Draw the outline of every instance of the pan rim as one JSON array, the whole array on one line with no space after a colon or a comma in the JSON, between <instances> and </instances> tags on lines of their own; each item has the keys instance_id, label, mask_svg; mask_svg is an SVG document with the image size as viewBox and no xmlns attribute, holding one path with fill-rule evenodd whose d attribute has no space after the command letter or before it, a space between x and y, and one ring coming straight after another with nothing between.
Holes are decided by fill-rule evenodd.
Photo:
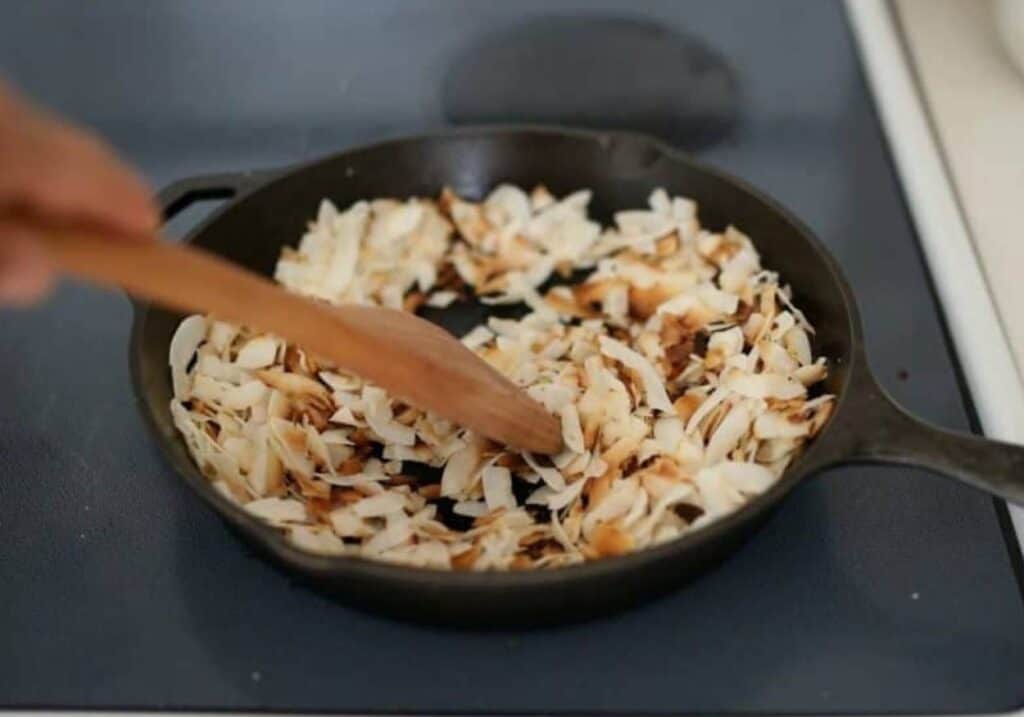
<instances>
[{"instance_id":1,"label":"pan rim","mask_svg":"<svg viewBox=\"0 0 1024 717\"><path fill-rule=\"evenodd\" d=\"M343 160L351 155L414 143L476 137L492 139L514 135L540 135L595 142L605 151L624 141L649 148L658 156L727 183L756 200L784 220L815 253L831 274L828 278L838 291L848 318L845 334L849 337L847 372L838 393L835 411L818 437L768 490L704 527L663 543L622 555L562 567L514 571L457 571L392 564L356 556L329 556L304 551L290 543L282 532L263 522L220 494L189 459L183 468L168 441L182 441L180 434L166 440L154 417L155 407L144 392L142 358L145 327L152 311L160 310L146 302L133 302L134 314L128 350L135 404L167 463L218 514L289 566L320 575L353 575L405 584L428 585L433 589L504 590L585 580L669 562L740 529L777 506L804 479L816 471L816 461L833 443L834 427L848 402L850 387L862 361L862 328L854 295L837 262L820 239L787 208L746 181L710 165L648 134L625 130L605 130L537 124L485 124L399 135L352 146L305 162L258 174L259 180L243 187L238 194L188 232L181 241L191 243L233 206L268 188L313 168Z\"/></svg>"}]
</instances>

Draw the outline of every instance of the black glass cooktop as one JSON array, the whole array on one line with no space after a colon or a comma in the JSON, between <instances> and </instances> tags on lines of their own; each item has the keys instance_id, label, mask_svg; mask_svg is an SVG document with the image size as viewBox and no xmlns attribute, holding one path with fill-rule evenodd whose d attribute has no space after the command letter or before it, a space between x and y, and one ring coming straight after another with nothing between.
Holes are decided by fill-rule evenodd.
<instances>
[{"instance_id":1,"label":"black glass cooktop","mask_svg":"<svg viewBox=\"0 0 1024 717\"><path fill-rule=\"evenodd\" d=\"M565 628L520 632L458 632L399 623L351 611L297 586L246 551L161 460L134 410L125 358L131 308L119 297L68 285L38 311L0 314L0 705L436 713L981 712L1019 708L1024 701L1024 606L998 504L979 494L914 470L873 468L834 470L802 487L748 547L692 587L615 617ZM0 69L29 93L104 132L158 184L192 173L291 164L357 142L454 123L521 120L641 129L657 134L775 195L817 231L843 264L862 305L871 360L889 390L921 415L951 428L968 428L971 412L840 4L815 0L775 2L359 2L247 0L77 3L39 0L0 6Z\"/></svg>"}]
</instances>

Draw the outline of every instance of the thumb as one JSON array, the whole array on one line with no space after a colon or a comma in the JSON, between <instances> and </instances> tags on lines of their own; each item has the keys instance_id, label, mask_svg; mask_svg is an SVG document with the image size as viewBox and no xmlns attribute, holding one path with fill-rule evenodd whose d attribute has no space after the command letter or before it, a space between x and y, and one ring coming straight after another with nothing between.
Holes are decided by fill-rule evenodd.
<instances>
[{"instance_id":1,"label":"thumb","mask_svg":"<svg viewBox=\"0 0 1024 717\"><path fill-rule=\"evenodd\" d=\"M28 305L44 298L52 287L53 279L53 269L52 264L44 248L30 227L3 222L0 226L0 304L19 305Z\"/></svg>"}]
</instances>

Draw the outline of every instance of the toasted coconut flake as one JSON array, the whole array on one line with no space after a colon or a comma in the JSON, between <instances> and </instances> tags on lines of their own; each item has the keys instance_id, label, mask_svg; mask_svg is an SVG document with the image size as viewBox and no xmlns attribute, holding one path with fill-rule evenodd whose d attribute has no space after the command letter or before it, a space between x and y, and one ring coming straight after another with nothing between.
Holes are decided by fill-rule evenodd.
<instances>
[{"instance_id":1,"label":"toasted coconut flake","mask_svg":"<svg viewBox=\"0 0 1024 717\"><path fill-rule=\"evenodd\" d=\"M364 518L384 517L391 514L400 512L405 508L406 500L404 496L395 492L385 492L374 496L365 498L354 504L351 509L357 517Z\"/></svg>"},{"instance_id":2,"label":"toasted coconut flake","mask_svg":"<svg viewBox=\"0 0 1024 717\"><path fill-rule=\"evenodd\" d=\"M228 393L233 387L229 384L225 382L219 381L203 374L199 374L194 377L191 389L191 397L200 401L206 404L221 404Z\"/></svg>"},{"instance_id":3,"label":"toasted coconut flake","mask_svg":"<svg viewBox=\"0 0 1024 717\"><path fill-rule=\"evenodd\" d=\"M537 185L530 194L531 209L535 212L540 212L554 204L556 200L555 198L544 185Z\"/></svg>"},{"instance_id":4,"label":"toasted coconut flake","mask_svg":"<svg viewBox=\"0 0 1024 717\"><path fill-rule=\"evenodd\" d=\"M805 386L810 386L824 380L827 375L827 369L823 358L818 361L808 365L802 366L792 372L793 377Z\"/></svg>"},{"instance_id":5,"label":"toasted coconut flake","mask_svg":"<svg viewBox=\"0 0 1024 717\"><path fill-rule=\"evenodd\" d=\"M264 401L268 393L268 389L264 383L253 380L239 386L230 388L224 392L222 401L225 408L236 410L250 409Z\"/></svg>"},{"instance_id":6,"label":"toasted coconut flake","mask_svg":"<svg viewBox=\"0 0 1024 717\"><path fill-rule=\"evenodd\" d=\"M708 353L717 353L722 360L736 355L742 352L744 344L744 338L742 330L738 327L734 327L724 331L717 331L712 333L708 341Z\"/></svg>"},{"instance_id":7,"label":"toasted coconut flake","mask_svg":"<svg viewBox=\"0 0 1024 717\"><path fill-rule=\"evenodd\" d=\"M362 551L365 556L378 556L384 552L406 543L413 537L413 529L411 523L407 520L401 521L388 521L383 530L376 533L367 541L363 544Z\"/></svg>"},{"instance_id":8,"label":"toasted coconut flake","mask_svg":"<svg viewBox=\"0 0 1024 717\"><path fill-rule=\"evenodd\" d=\"M447 547L440 541L431 540L415 544L396 547L380 555L381 559L401 564L437 569L449 569L453 566Z\"/></svg>"},{"instance_id":9,"label":"toasted coconut flake","mask_svg":"<svg viewBox=\"0 0 1024 717\"><path fill-rule=\"evenodd\" d=\"M620 232L634 243L654 240L666 235L673 231L675 226L670 217L658 213L654 211L639 210L617 211L614 218Z\"/></svg>"},{"instance_id":10,"label":"toasted coconut flake","mask_svg":"<svg viewBox=\"0 0 1024 717\"><path fill-rule=\"evenodd\" d=\"M456 452L448 459L443 472L441 484L441 494L450 497L464 494L470 487L480 465L481 459L481 444L477 441L471 439L463 448Z\"/></svg>"},{"instance_id":11,"label":"toasted coconut flake","mask_svg":"<svg viewBox=\"0 0 1024 717\"><path fill-rule=\"evenodd\" d=\"M786 375L791 374L797 370L800 365L794 357L785 349L775 342L761 340L758 345L758 351L767 371Z\"/></svg>"},{"instance_id":12,"label":"toasted coconut flake","mask_svg":"<svg viewBox=\"0 0 1024 717\"><path fill-rule=\"evenodd\" d=\"M825 423L831 415L835 406L834 398L831 396L826 396L827 401L817 408L811 420L811 428L810 435L815 436L821 430Z\"/></svg>"},{"instance_id":13,"label":"toasted coconut flake","mask_svg":"<svg viewBox=\"0 0 1024 717\"><path fill-rule=\"evenodd\" d=\"M602 353L630 368L638 373L643 385L647 403L653 409L668 412L675 411L669 399L662 380L651 363L642 356L614 339L603 336L599 339Z\"/></svg>"},{"instance_id":14,"label":"toasted coconut flake","mask_svg":"<svg viewBox=\"0 0 1024 717\"><path fill-rule=\"evenodd\" d=\"M780 374L769 373L757 374L746 374L737 371L729 374L725 381L725 385L731 390L746 397L763 399L768 398L774 398L783 400L797 398L806 394L806 387L797 380Z\"/></svg>"},{"instance_id":15,"label":"toasted coconut flake","mask_svg":"<svg viewBox=\"0 0 1024 717\"><path fill-rule=\"evenodd\" d=\"M225 354L239 332L239 327L233 324L221 321L211 320L209 323L209 330L207 336L207 340L214 350L219 354Z\"/></svg>"},{"instance_id":16,"label":"toasted coconut flake","mask_svg":"<svg viewBox=\"0 0 1024 717\"><path fill-rule=\"evenodd\" d=\"M754 424L754 435L760 439L793 438L798 438L808 435L810 431L810 423L802 421L794 422L777 412L767 412L758 416Z\"/></svg>"},{"instance_id":17,"label":"toasted coconut flake","mask_svg":"<svg viewBox=\"0 0 1024 717\"><path fill-rule=\"evenodd\" d=\"M454 505L453 512L464 517L479 518L487 515L489 509L486 503L481 501L460 501Z\"/></svg>"},{"instance_id":18,"label":"toasted coconut flake","mask_svg":"<svg viewBox=\"0 0 1024 717\"><path fill-rule=\"evenodd\" d=\"M261 369L274 365L280 345L279 340L269 336L261 336L249 340L240 349L235 362L237 366L247 369Z\"/></svg>"},{"instance_id":19,"label":"toasted coconut flake","mask_svg":"<svg viewBox=\"0 0 1024 717\"><path fill-rule=\"evenodd\" d=\"M547 485L540 488L531 495L528 502L532 504L545 505L553 511L560 511L575 501L581 494L587 483L586 479L580 479L560 491L555 491Z\"/></svg>"},{"instance_id":20,"label":"toasted coconut flake","mask_svg":"<svg viewBox=\"0 0 1024 717\"><path fill-rule=\"evenodd\" d=\"M238 465L240 470L244 473L250 472L254 463L255 451L252 444L248 439L237 436L230 436L223 440L223 447L226 453L230 455Z\"/></svg>"},{"instance_id":21,"label":"toasted coconut flake","mask_svg":"<svg viewBox=\"0 0 1024 717\"><path fill-rule=\"evenodd\" d=\"M602 522L609 522L626 515L630 509L637 494L640 489L638 481L634 478L620 480L613 483L607 495L596 501L593 507L589 508L583 519L583 529L584 535L591 535L594 528Z\"/></svg>"},{"instance_id":22,"label":"toasted coconut flake","mask_svg":"<svg viewBox=\"0 0 1024 717\"><path fill-rule=\"evenodd\" d=\"M709 284L699 287L697 294L701 301L707 306L723 315L731 315L735 313L738 307L738 297L734 295L716 288L712 285Z\"/></svg>"},{"instance_id":23,"label":"toasted coconut flake","mask_svg":"<svg viewBox=\"0 0 1024 717\"><path fill-rule=\"evenodd\" d=\"M277 493L283 485L284 470L283 465L277 453L270 444L269 429L264 427L259 434L251 468L246 477L247 482L255 495L260 496L268 496Z\"/></svg>"},{"instance_id":24,"label":"toasted coconut flake","mask_svg":"<svg viewBox=\"0 0 1024 717\"><path fill-rule=\"evenodd\" d=\"M306 508L303 503L297 500L277 498L263 498L245 504L245 510L249 513L275 525L284 525L290 523L301 523L307 520Z\"/></svg>"},{"instance_id":25,"label":"toasted coconut flake","mask_svg":"<svg viewBox=\"0 0 1024 717\"><path fill-rule=\"evenodd\" d=\"M249 373L234 364L228 363L212 353L206 354L199 352L194 371L196 375L201 374L218 380L237 385L246 380Z\"/></svg>"},{"instance_id":26,"label":"toasted coconut flake","mask_svg":"<svg viewBox=\"0 0 1024 717\"><path fill-rule=\"evenodd\" d=\"M532 470L536 472L549 487L556 491L560 491L565 488L566 482L560 471L552 466L545 466L540 464L537 459L528 452L521 453L524 460Z\"/></svg>"},{"instance_id":27,"label":"toasted coconut flake","mask_svg":"<svg viewBox=\"0 0 1024 717\"><path fill-rule=\"evenodd\" d=\"M364 405L364 414L371 429L386 442L404 446L411 446L415 444L415 430L393 420L393 415L389 397L383 389L366 385L363 390L362 397Z\"/></svg>"},{"instance_id":28,"label":"toasted coconut flake","mask_svg":"<svg viewBox=\"0 0 1024 717\"><path fill-rule=\"evenodd\" d=\"M300 374L290 373L277 369L265 369L256 371L256 376L268 386L275 389L283 394L301 401L313 403L319 405L330 405L330 396L327 390L316 381Z\"/></svg>"},{"instance_id":29,"label":"toasted coconut flake","mask_svg":"<svg viewBox=\"0 0 1024 717\"><path fill-rule=\"evenodd\" d=\"M750 428L753 418L752 412L746 404L741 403L733 406L714 432L711 437L704 455L705 464L715 464L720 462L733 451Z\"/></svg>"},{"instance_id":30,"label":"toasted coconut flake","mask_svg":"<svg viewBox=\"0 0 1024 717\"><path fill-rule=\"evenodd\" d=\"M205 317L197 315L186 317L178 326L171 340L169 351L169 365L171 370L174 396L180 400L186 400L189 396L190 387L187 372L187 368L206 335L207 321Z\"/></svg>"},{"instance_id":31,"label":"toasted coconut flake","mask_svg":"<svg viewBox=\"0 0 1024 717\"><path fill-rule=\"evenodd\" d=\"M344 213L335 217L330 223L334 241L334 251L324 277L320 294L326 298L338 300L345 296L355 275L363 239L366 232L370 213L369 206L364 202L357 202Z\"/></svg>"},{"instance_id":32,"label":"toasted coconut flake","mask_svg":"<svg viewBox=\"0 0 1024 717\"><path fill-rule=\"evenodd\" d=\"M446 308L456 301L458 294L453 291L444 291L433 292L426 301L427 306L438 308Z\"/></svg>"},{"instance_id":33,"label":"toasted coconut flake","mask_svg":"<svg viewBox=\"0 0 1024 717\"><path fill-rule=\"evenodd\" d=\"M720 386L713 391L709 396L701 402L697 408L691 415L686 426L686 434L694 434L699 428L701 423L727 399L730 393L730 389L725 386Z\"/></svg>"},{"instance_id":34,"label":"toasted coconut flake","mask_svg":"<svg viewBox=\"0 0 1024 717\"><path fill-rule=\"evenodd\" d=\"M697 304L697 298L689 294L680 294L668 299L657 305L656 312L658 314L678 315L683 316L687 315Z\"/></svg>"},{"instance_id":35,"label":"toasted coconut flake","mask_svg":"<svg viewBox=\"0 0 1024 717\"><path fill-rule=\"evenodd\" d=\"M195 354L199 346L206 338L207 324L207 319L200 315L192 315L181 321L171 339L169 353L169 365L185 371Z\"/></svg>"},{"instance_id":36,"label":"toasted coconut flake","mask_svg":"<svg viewBox=\"0 0 1024 717\"><path fill-rule=\"evenodd\" d=\"M776 439L764 439L759 442L754 458L761 463L774 463L782 459L796 451L802 443L802 439L792 438L778 438Z\"/></svg>"},{"instance_id":37,"label":"toasted coconut flake","mask_svg":"<svg viewBox=\"0 0 1024 717\"><path fill-rule=\"evenodd\" d=\"M585 448L579 415L575 405L568 403L561 409L560 414L563 440L567 448L577 453L581 453L585 452Z\"/></svg>"},{"instance_id":38,"label":"toasted coconut flake","mask_svg":"<svg viewBox=\"0 0 1024 717\"><path fill-rule=\"evenodd\" d=\"M785 349L802 365L809 365L812 361L812 354L809 339L806 332L800 327L794 327L787 331L784 336Z\"/></svg>"},{"instance_id":39,"label":"toasted coconut flake","mask_svg":"<svg viewBox=\"0 0 1024 717\"><path fill-rule=\"evenodd\" d=\"M330 512L329 517L330 524L334 532L341 537L358 538L372 536L375 530L349 506L343 506Z\"/></svg>"},{"instance_id":40,"label":"toasted coconut flake","mask_svg":"<svg viewBox=\"0 0 1024 717\"><path fill-rule=\"evenodd\" d=\"M512 492L511 481L511 474L508 468L497 466L489 466L482 471L482 480L484 496L488 509L493 511L502 508L511 510L516 508L516 501Z\"/></svg>"},{"instance_id":41,"label":"toasted coconut flake","mask_svg":"<svg viewBox=\"0 0 1024 717\"><path fill-rule=\"evenodd\" d=\"M606 557L626 554L634 549L635 541L629 533L614 525L605 523L597 526L594 531L590 542L599 557Z\"/></svg>"},{"instance_id":42,"label":"toasted coconut flake","mask_svg":"<svg viewBox=\"0 0 1024 717\"><path fill-rule=\"evenodd\" d=\"M572 389L564 385L552 383L539 383L528 387L527 392L529 396L542 405L551 413L560 414L571 406L575 408L572 403L575 397ZM565 429L563 425L563 434Z\"/></svg>"},{"instance_id":43,"label":"toasted coconut flake","mask_svg":"<svg viewBox=\"0 0 1024 717\"><path fill-rule=\"evenodd\" d=\"M719 467L719 471L724 478L733 485L736 489L748 494L754 494L761 493L774 483L776 477L768 468L755 463L745 462L725 461Z\"/></svg>"},{"instance_id":44,"label":"toasted coconut flake","mask_svg":"<svg viewBox=\"0 0 1024 717\"><path fill-rule=\"evenodd\" d=\"M343 541L324 527L292 526L289 530L289 538L296 547L311 553L329 555L342 555L346 553L347 549Z\"/></svg>"},{"instance_id":45,"label":"toasted coconut flake","mask_svg":"<svg viewBox=\"0 0 1024 717\"><path fill-rule=\"evenodd\" d=\"M478 326L461 338L462 343L471 349L476 349L491 341L495 334L485 326Z\"/></svg>"},{"instance_id":46,"label":"toasted coconut flake","mask_svg":"<svg viewBox=\"0 0 1024 717\"><path fill-rule=\"evenodd\" d=\"M496 225L517 230L525 227L533 212L530 199L523 190L513 185L503 184L495 188L488 196L484 203L484 211L489 221Z\"/></svg>"},{"instance_id":47,"label":"toasted coconut flake","mask_svg":"<svg viewBox=\"0 0 1024 717\"><path fill-rule=\"evenodd\" d=\"M278 528L299 548L325 555L353 554L404 565L477 570L555 567L637 550L701 528L769 487L829 419L836 399L827 395L808 400L807 389L825 379L828 366L811 352L812 329L774 273L763 268L751 239L731 226L719 235L701 228L694 202L655 190L647 208L620 212L616 227L604 230L587 216L588 190L557 199L541 187L529 195L517 187L503 184L477 204L445 191L438 202L423 199L358 201L343 212L326 200L296 249L283 250L275 275L289 289L332 302L352 302L414 310L422 304L445 307L471 289L483 304L523 303L532 312L519 319L490 319L461 340L560 418L565 450L551 458L516 454L412 406L273 337L209 318L192 317L182 324L168 353L175 393L171 414L193 457L218 491ZM443 496L473 527L461 532L442 524L435 501ZM568 279L578 269L594 269L584 284L539 290L554 273ZM412 462L441 469L440 483L426 482L402 470ZM521 505L512 483L536 486Z\"/></svg>"},{"instance_id":48,"label":"toasted coconut flake","mask_svg":"<svg viewBox=\"0 0 1024 717\"><path fill-rule=\"evenodd\" d=\"M729 513L741 504L742 496L730 485L725 481L718 466L713 466L699 471L694 478L706 516L710 518L715 518Z\"/></svg>"}]
</instances>

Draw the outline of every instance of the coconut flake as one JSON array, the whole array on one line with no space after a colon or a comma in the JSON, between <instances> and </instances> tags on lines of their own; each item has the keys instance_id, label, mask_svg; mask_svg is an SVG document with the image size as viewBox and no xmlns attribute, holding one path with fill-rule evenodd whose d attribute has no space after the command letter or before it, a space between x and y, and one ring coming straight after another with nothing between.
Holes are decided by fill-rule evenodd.
<instances>
[{"instance_id":1,"label":"coconut flake","mask_svg":"<svg viewBox=\"0 0 1024 717\"><path fill-rule=\"evenodd\" d=\"M204 316L194 315L186 318L179 324L171 340L169 350L169 364L172 374L173 390L174 396L180 400L188 399L189 391L187 369L199 346L203 341L206 335L207 323Z\"/></svg>"},{"instance_id":2,"label":"coconut flake","mask_svg":"<svg viewBox=\"0 0 1024 717\"><path fill-rule=\"evenodd\" d=\"M585 451L584 440L578 412L575 405L568 403L561 409L560 415L563 441L568 449L577 453L582 453Z\"/></svg>"},{"instance_id":3,"label":"coconut flake","mask_svg":"<svg viewBox=\"0 0 1024 717\"><path fill-rule=\"evenodd\" d=\"M383 529L363 544L362 551L365 556L377 556L386 551L408 542L413 536L413 528L409 521L389 521Z\"/></svg>"},{"instance_id":4,"label":"coconut flake","mask_svg":"<svg viewBox=\"0 0 1024 717\"><path fill-rule=\"evenodd\" d=\"M549 487L556 491L560 491L565 488L566 482L560 471L553 467L545 466L541 465L533 455L527 452L521 454L524 460L532 470L536 472Z\"/></svg>"},{"instance_id":5,"label":"coconut flake","mask_svg":"<svg viewBox=\"0 0 1024 717\"><path fill-rule=\"evenodd\" d=\"M407 426L398 423L393 420L393 415L390 403L390 398L384 390L373 386L367 386L363 388L362 397L364 404L364 415L371 429L386 442L407 446L415 445L415 430Z\"/></svg>"},{"instance_id":6,"label":"coconut flake","mask_svg":"<svg viewBox=\"0 0 1024 717\"><path fill-rule=\"evenodd\" d=\"M455 496L463 494L469 487L479 467L481 458L480 451L480 444L476 441L470 441L461 449L453 454L448 460L443 471L441 483L441 494L445 496Z\"/></svg>"},{"instance_id":7,"label":"coconut flake","mask_svg":"<svg viewBox=\"0 0 1024 717\"><path fill-rule=\"evenodd\" d=\"M599 340L602 353L630 368L638 373L644 388L647 404L654 409L667 412L675 411L667 395L663 381L649 361L620 342L602 335Z\"/></svg>"},{"instance_id":8,"label":"coconut flake","mask_svg":"<svg viewBox=\"0 0 1024 717\"><path fill-rule=\"evenodd\" d=\"M810 423L803 421L793 422L783 415L776 412L769 412L759 415L754 424L754 435L760 439L795 438L806 436L810 430Z\"/></svg>"},{"instance_id":9,"label":"coconut flake","mask_svg":"<svg viewBox=\"0 0 1024 717\"><path fill-rule=\"evenodd\" d=\"M364 202L356 202L345 213L335 217L330 223L334 241L334 252L323 279L320 295L332 299L341 299L348 289L355 275L361 245L369 220L369 206Z\"/></svg>"},{"instance_id":10,"label":"coconut flake","mask_svg":"<svg viewBox=\"0 0 1024 717\"><path fill-rule=\"evenodd\" d=\"M802 365L807 365L813 362L809 338L804 330L798 327L790 328L785 334L783 338L787 351Z\"/></svg>"},{"instance_id":11,"label":"coconut flake","mask_svg":"<svg viewBox=\"0 0 1024 717\"><path fill-rule=\"evenodd\" d=\"M402 511L407 503L404 496L395 492L385 492L374 496L364 498L353 505L352 510L355 515L361 518L368 518L381 517Z\"/></svg>"},{"instance_id":12,"label":"coconut flake","mask_svg":"<svg viewBox=\"0 0 1024 717\"><path fill-rule=\"evenodd\" d=\"M253 380L236 387L228 388L223 394L222 402L224 407L233 410L239 410L251 409L264 400L268 392L266 385L257 380Z\"/></svg>"},{"instance_id":13,"label":"coconut flake","mask_svg":"<svg viewBox=\"0 0 1024 717\"><path fill-rule=\"evenodd\" d=\"M705 464L715 464L723 460L736 448L744 434L749 430L753 419L752 413L745 404L741 403L733 407L719 425L711 437L704 455Z\"/></svg>"},{"instance_id":14,"label":"coconut flake","mask_svg":"<svg viewBox=\"0 0 1024 717\"><path fill-rule=\"evenodd\" d=\"M745 397L762 399L773 398L785 400L797 398L806 394L806 387L798 381L792 378L778 374L771 373L753 374L746 374L736 371L729 374L724 383L729 389Z\"/></svg>"},{"instance_id":15,"label":"coconut flake","mask_svg":"<svg viewBox=\"0 0 1024 717\"><path fill-rule=\"evenodd\" d=\"M235 362L237 366L246 369L260 369L268 367L274 364L280 343L277 339L267 336L260 336L250 340L240 349Z\"/></svg>"},{"instance_id":16,"label":"coconut flake","mask_svg":"<svg viewBox=\"0 0 1024 717\"><path fill-rule=\"evenodd\" d=\"M292 526L289 530L289 538L296 547L315 554L332 555L343 555L348 551L342 540L325 528L316 528L305 526Z\"/></svg>"},{"instance_id":17,"label":"coconut flake","mask_svg":"<svg viewBox=\"0 0 1024 717\"><path fill-rule=\"evenodd\" d=\"M477 518L487 515L489 509L486 503L481 501L460 501L453 506L453 512L464 517Z\"/></svg>"},{"instance_id":18,"label":"coconut flake","mask_svg":"<svg viewBox=\"0 0 1024 717\"><path fill-rule=\"evenodd\" d=\"M495 335L492 331L485 326L480 325L474 328L461 339L462 343L470 349L476 349L492 340Z\"/></svg>"},{"instance_id":19,"label":"coconut flake","mask_svg":"<svg viewBox=\"0 0 1024 717\"><path fill-rule=\"evenodd\" d=\"M452 304L458 298L458 294L453 291L439 291L430 295L426 302L426 306L437 308L446 308Z\"/></svg>"},{"instance_id":20,"label":"coconut flake","mask_svg":"<svg viewBox=\"0 0 1024 717\"><path fill-rule=\"evenodd\" d=\"M511 475L509 469L499 466L489 466L482 471L482 481L484 496L488 509L493 511L502 508L513 509L517 506L512 492Z\"/></svg>"},{"instance_id":21,"label":"coconut flake","mask_svg":"<svg viewBox=\"0 0 1024 717\"><path fill-rule=\"evenodd\" d=\"M290 523L298 523L305 522L307 518L305 506L299 500L276 498L271 497L257 500L245 504L245 511L274 525L284 525Z\"/></svg>"}]
</instances>

